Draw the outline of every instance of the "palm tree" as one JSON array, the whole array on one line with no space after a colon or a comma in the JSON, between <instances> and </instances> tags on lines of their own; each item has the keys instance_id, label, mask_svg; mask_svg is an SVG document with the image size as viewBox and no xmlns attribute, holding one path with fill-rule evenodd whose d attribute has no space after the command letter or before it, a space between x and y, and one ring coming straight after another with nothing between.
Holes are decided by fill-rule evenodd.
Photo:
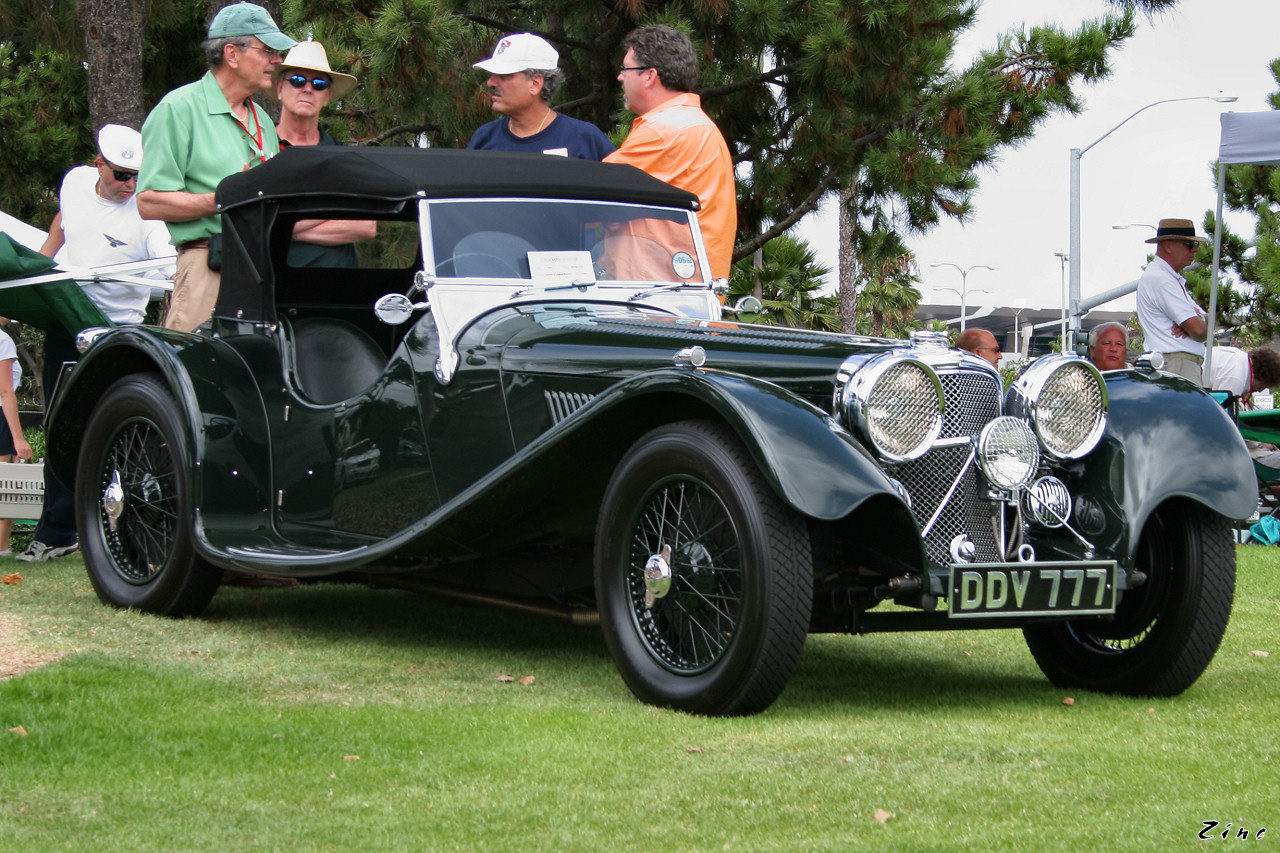
<instances>
[{"instance_id":1,"label":"palm tree","mask_svg":"<svg viewBox=\"0 0 1280 853\"><path fill-rule=\"evenodd\" d=\"M857 289L857 310L855 331L876 336L905 337L919 324L913 317L922 297L913 284L919 281L915 256L908 250L897 233L888 229L878 228L871 231L858 233L856 251L860 262L855 279Z\"/></svg>"},{"instance_id":2,"label":"palm tree","mask_svg":"<svg viewBox=\"0 0 1280 853\"><path fill-rule=\"evenodd\" d=\"M750 321L764 324L834 331L839 331L840 325L837 310L837 297L820 293L824 285L823 279L831 270L819 264L808 244L787 234L783 234L763 245L759 267L753 263L754 256L745 257L734 265L730 280L730 296L734 297L752 294L758 286L764 309Z\"/></svg>"}]
</instances>

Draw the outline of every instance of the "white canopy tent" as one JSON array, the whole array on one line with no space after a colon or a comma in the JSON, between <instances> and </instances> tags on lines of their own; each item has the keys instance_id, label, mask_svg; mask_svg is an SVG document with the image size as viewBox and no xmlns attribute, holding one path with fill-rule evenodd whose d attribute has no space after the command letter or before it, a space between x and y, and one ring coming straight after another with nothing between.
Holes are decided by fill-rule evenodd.
<instances>
[{"instance_id":1,"label":"white canopy tent","mask_svg":"<svg viewBox=\"0 0 1280 853\"><path fill-rule=\"evenodd\" d=\"M1212 365L1212 342L1214 338L1222 235L1222 213L1226 166L1232 164L1280 165L1280 110L1257 113L1222 113L1221 118L1222 127L1217 182L1218 187L1210 295L1207 322L1206 350L1204 373L1206 384L1210 381Z\"/></svg>"}]
</instances>

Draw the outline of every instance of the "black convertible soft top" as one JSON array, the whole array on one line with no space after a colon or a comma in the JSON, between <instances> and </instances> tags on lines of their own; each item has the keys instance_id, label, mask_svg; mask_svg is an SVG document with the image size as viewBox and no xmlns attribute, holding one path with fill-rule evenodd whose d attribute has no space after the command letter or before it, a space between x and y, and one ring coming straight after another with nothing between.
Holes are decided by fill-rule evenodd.
<instances>
[{"instance_id":1,"label":"black convertible soft top","mask_svg":"<svg viewBox=\"0 0 1280 853\"><path fill-rule=\"evenodd\" d=\"M309 203L330 204L337 199L395 202L413 198L519 197L632 202L697 210L697 196L670 186L631 166L594 162L549 155L448 149L310 146L288 148L267 162L227 178L218 186L217 201L223 211L253 202L297 200L303 208Z\"/></svg>"}]
</instances>

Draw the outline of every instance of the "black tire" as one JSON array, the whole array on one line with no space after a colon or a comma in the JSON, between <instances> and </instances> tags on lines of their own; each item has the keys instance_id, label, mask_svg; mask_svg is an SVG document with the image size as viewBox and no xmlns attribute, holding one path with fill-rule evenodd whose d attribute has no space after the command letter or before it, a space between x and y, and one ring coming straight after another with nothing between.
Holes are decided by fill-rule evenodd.
<instances>
[{"instance_id":1,"label":"black tire","mask_svg":"<svg viewBox=\"0 0 1280 853\"><path fill-rule=\"evenodd\" d=\"M776 497L738 437L725 425L707 421L688 421L657 428L639 439L622 459L606 489L598 521L595 560L595 585L604 635L620 674L637 697L647 703L705 715L753 714L767 708L786 687L803 650L812 611L811 547L804 519ZM669 564L669 590L646 604L646 563L660 554Z\"/></svg>"},{"instance_id":2,"label":"black tire","mask_svg":"<svg viewBox=\"0 0 1280 853\"><path fill-rule=\"evenodd\" d=\"M96 593L104 603L172 617L195 615L204 610L219 585L221 572L196 556L192 543L193 516L189 486L191 469L181 417L175 399L157 376L144 374L120 379L105 392L88 421L76 474L75 502L77 523L88 574ZM106 497L115 482L119 487L110 503Z\"/></svg>"},{"instance_id":3,"label":"black tire","mask_svg":"<svg viewBox=\"0 0 1280 853\"><path fill-rule=\"evenodd\" d=\"M1163 697L1178 695L1196 682L1214 656L1227 626L1233 598L1236 560L1228 519L1197 505L1184 503L1163 506L1147 523L1139 543L1134 567L1148 576L1144 586L1124 592L1113 619L1092 619L1024 629L1024 637L1037 664L1054 685L1125 695Z\"/></svg>"}]
</instances>

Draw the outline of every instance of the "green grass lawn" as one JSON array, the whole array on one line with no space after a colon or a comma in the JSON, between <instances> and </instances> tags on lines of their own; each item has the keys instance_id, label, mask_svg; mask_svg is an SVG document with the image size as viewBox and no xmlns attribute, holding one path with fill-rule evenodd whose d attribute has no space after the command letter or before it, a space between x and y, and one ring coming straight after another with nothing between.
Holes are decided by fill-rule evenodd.
<instances>
[{"instance_id":1,"label":"green grass lawn","mask_svg":"<svg viewBox=\"0 0 1280 853\"><path fill-rule=\"evenodd\" d=\"M792 685L765 714L736 720L691 717L638 704L617 676L598 631L354 586L319 584L292 590L222 589L203 618L178 622L100 606L76 556L40 565L0 563L0 572L21 571L21 584L0 586L0 663L22 655L65 653L49 665L0 682L0 851L512 850L597 851L1026 850L1155 850L1206 845L1195 837L1207 819L1250 830L1249 842L1219 840L1213 849L1255 849L1280 842L1280 690L1280 548L1241 547L1236 604L1223 646L1202 679L1180 698L1130 699L1057 690L1042 677L1016 631L811 637ZM499 682L501 675L535 677L531 685Z\"/></svg>"}]
</instances>

